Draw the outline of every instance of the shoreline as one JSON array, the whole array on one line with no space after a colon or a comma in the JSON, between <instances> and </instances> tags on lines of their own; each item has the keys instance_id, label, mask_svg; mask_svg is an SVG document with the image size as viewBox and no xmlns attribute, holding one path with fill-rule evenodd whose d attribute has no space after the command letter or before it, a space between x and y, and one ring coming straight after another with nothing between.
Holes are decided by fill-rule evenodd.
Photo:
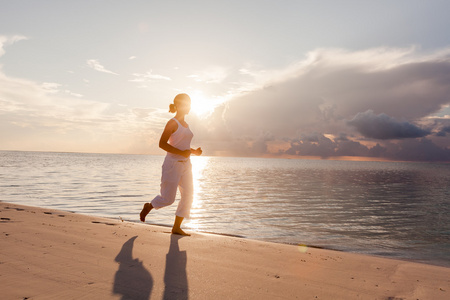
<instances>
[{"instance_id":1,"label":"shoreline","mask_svg":"<svg viewBox=\"0 0 450 300\"><path fill-rule=\"evenodd\" d=\"M428 265L447 268L450 268L450 262L446 263L441 263L430 261L419 260L410 258L402 257L395 257L387 255L373 254L354 251L350 251L324 246L320 246L312 244L301 244L297 243L289 242L268 241L261 239L250 238L242 235L225 233L204 231L197 231L187 228L182 228L186 231L195 233L216 235L220 236L237 238L242 239L253 241L257 241L276 244L292 246L298 247L296 246L302 245L311 248L327 250L336 252L340 252L381 258L401 261ZM158 226L167 228L171 228L172 225L156 223L146 222L145 224L151 226ZM133 223L140 224L144 224L139 221L132 221L128 220L128 222ZM102 218L113 219L115 218L105 217L100 217Z\"/></svg>"},{"instance_id":2,"label":"shoreline","mask_svg":"<svg viewBox=\"0 0 450 300\"><path fill-rule=\"evenodd\" d=\"M356 251L340 249L327 246L308 244L307 247L312 248L328 250L332 251L356 254L396 260L408 262L417 263L435 266L447 268L450 268L450 262L444 261L423 260L398 256L392 256L373 253L367 253L360 251ZM11 202L7 202L0 200L0 204L3 203L14 205L43 209L59 211L67 213L78 214L86 216L125 222L136 224L154 226L167 228L171 228L173 225L147 221L144 223L138 220L123 219L119 216L111 216L103 215L103 216L92 213L84 214L79 212L68 210L64 210L47 207L43 207ZM187 231L201 234L201 233L221 236L237 238L253 241L257 241L278 244L283 245L298 246L299 244L304 245L303 243L297 243L285 241L276 241L253 238L242 235L232 233L228 233L196 230L184 227L184 230Z\"/></svg>"},{"instance_id":3,"label":"shoreline","mask_svg":"<svg viewBox=\"0 0 450 300\"><path fill-rule=\"evenodd\" d=\"M399 260L317 248L274 243L192 231L190 238L174 235L165 227L91 216L50 209L0 202L1 231L0 266L0 286L5 299L80 299L118 299L122 297L136 299L160 299L166 297L170 299L296 299L448 299L450 291L450 268Z\"/></svg>"}]
</instances>

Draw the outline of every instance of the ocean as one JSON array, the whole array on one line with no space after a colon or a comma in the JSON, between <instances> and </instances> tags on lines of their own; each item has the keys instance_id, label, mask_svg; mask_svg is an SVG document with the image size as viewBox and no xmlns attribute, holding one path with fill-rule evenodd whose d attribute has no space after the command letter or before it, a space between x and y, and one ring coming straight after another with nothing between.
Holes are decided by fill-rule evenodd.
<instances>
[{"instance_id":1,"label":"ocean","mask_svg":"<svg viewBox=\"0 0 450 300\"><path fill-rule=\"evenodd\" d=\"M450 164L397 162L375 162L287 159L212 157L192 157L195 192L195 197L190 219L183 223L185 229L200 232L208 232L273 242L312 246L426 263L450 267ZM139 222L139 213L143 205L159 193L161 168L164 156L106 154L0 151L0 201L62 210L135 222ZM176 202L172 206L151 212L147 217L148 224L173 225Z\"/></svg>"}]
</instances>

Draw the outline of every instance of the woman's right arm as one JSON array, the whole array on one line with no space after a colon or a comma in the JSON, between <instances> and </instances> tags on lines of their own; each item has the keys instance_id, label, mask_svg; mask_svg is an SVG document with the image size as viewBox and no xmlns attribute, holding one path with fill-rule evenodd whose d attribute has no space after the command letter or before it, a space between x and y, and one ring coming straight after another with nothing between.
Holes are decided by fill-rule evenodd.
<instances>
[{"instance_id":1,"label":"woman's right arm","mask_svg":"<svg viewBox=\"0 0 450 300\"><path fill-rule=\"evenodd\" d=\"M177 129L178 124L173 120L169 120L165 127L165 128L161 136L159 143L159 147L164 150L170 153L183 156L185 157L189 157L191 153L191 150L187 150L183 151L176 148L169 144L168 141L170 137Z\"/></svg>"}]
</instances>

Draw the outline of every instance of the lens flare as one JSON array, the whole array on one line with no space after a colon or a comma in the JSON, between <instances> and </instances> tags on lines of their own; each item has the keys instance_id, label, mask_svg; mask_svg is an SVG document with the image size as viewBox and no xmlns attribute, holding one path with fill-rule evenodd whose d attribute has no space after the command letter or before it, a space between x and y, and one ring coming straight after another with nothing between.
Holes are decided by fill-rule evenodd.
<instances>
[{"instance_id":1,"label":"lens flare","mask_svg":"<svg viewBox=\"0 0 450 300\"><path fill-rule=\"evenodd\" d=\"M303 244L299 244L298 247L299 252L302 253L306 253L308 248L308 246Z\"/></svg>"}]
</instances>

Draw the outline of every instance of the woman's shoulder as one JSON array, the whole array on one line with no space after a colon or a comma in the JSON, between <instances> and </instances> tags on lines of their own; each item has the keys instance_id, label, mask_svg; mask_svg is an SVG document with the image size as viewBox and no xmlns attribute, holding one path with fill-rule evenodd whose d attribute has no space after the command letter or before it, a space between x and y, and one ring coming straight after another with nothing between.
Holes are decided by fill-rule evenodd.
<instances>
[{"instance_id":1,"label":"woman's shoulder","mask_svg":"<svg viewBox=\"0 0 450 300\"><path fill-rule=\"evenodd\" d=\"M178 126L184 127L185 128L189 128L189 126L187 122L183 120L184 121L181 121L175 118L173 118L169 120L169 122L172 121L177 125L176 127L178 128Z\"/></svg>"},{"instance_id":2,"label":"woman's shoulder","mask_svg":"<svg viewBox=\"0 0 450 300\"><path fill-rule=\"evenodd\" d=\"M178 128L178 122L173 118L169 120L168 121L166 125L166 128L172 131L173 132L175 132Z\"/></svg>"}]
</instances>

